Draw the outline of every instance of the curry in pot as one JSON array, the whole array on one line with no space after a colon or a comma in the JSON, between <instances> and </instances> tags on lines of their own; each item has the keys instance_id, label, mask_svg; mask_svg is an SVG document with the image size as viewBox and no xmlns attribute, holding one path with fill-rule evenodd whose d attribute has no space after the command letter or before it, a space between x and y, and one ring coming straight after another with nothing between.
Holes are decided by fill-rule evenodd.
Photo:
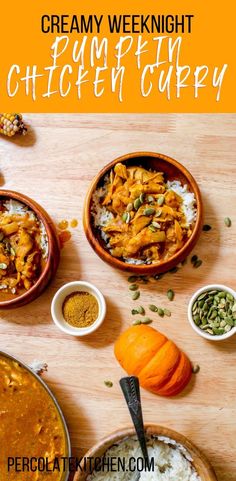
<instances>
[{"instance_id":1,"label":"curry in pot","mask_svg":"<svg viewBox=\"0 0 236 481\"><path fill-rule=\"evenodd\" d=\"M0 477L1 481L42 481L46 480L55 481L62 481L66 478L63 472L62 456L68 456L66 435L61 417L53 400L47 391L37 378L21 364L8 357L0 353ZM8 473L8 458L16 458L14 457L41 458L47 459L49 468L57 459L62 469L53 471L49 470L41 472L17 472L13 466Z\"/></svg>"}]
</instances>

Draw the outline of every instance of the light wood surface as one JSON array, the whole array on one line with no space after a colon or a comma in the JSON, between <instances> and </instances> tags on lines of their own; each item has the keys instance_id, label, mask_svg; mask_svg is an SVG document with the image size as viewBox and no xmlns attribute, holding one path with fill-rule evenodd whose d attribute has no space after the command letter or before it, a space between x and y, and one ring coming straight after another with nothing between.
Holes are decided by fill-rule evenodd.
<instances>
[{"instance_id":1,"label":"light wood surface","mask_svg":"<svg viewBox=\"0 0 236 481\"><path fill-rule=\"evenodd\" d=\"M56 278L41 297L26 307L1 313L0 328L0 347L28 363L35 359L45 360L50 367L44 378L58 398L68 423L74 454L80 455L103 436L129 422L129 415L118 384L119 378L124 374L113 356L113 344L119 333L133 321L130 311L135 304L130 297L126 274L115 270L102 262L90 248L82 229L82 214L83 200L91 180L98 170L114 158L128 152L146 150L161 152L174 157L187 167L199 183L203 196L206 222L212 225L210 233L203 233L194 251L203 259L203 266L194 270L189 262L175 274L169 274L159 281L141 287L140 304L147 306L150 302L172 309L172 317L162 319L154 316L153 326L171 337L201 368L187 392L175 399L164 399L142 390L144 417L146 422L164 425L181 432L202 449L215 468L219 481L236 481L235 441L236 421L236 391L235 374L236 358L235 337L221 343L207 342L193 332L187 320L187 304L192 293L204 284L219 282L236 289L235 266L236 216L235 210L236 200L236 115L38 115L25 115L33 130L24 138L0 139L1 187L19 191L33 198L43 206L57 223L63 219L78 218L79 227L72 230L72 239L65 246ZM65 282L80 279L91 281L100 288L106 297L108 310L104 325L94 334L82 340L63 335L51 321L50 305L53 294ZM175 300L170 304L166 297L167 288L173 288L176 293ZM223 220L228 215L232 220L232 228L225 227ZM115 384L109 389L103 384L108 379Z\"/></svg>"}]
</instances>

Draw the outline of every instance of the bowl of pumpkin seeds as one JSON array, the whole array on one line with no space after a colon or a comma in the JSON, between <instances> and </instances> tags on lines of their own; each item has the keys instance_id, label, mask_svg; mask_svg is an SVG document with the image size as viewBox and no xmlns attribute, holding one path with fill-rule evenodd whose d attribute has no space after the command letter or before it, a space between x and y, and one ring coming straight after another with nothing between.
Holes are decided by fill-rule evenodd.
<instances>
[{"instance_id":1,"label":"bowl of pumpkin seeds","mask_svg":"<svg viewBox=\"0 0 236 481\"><path fill-rule=\"evenodd\" d=\"M214 341L219 341L230 337L236 333L236 292L230 288L220 284L214 284L212 285L208 285L196 291L189 302L188 311L188 319L193 329L200 335L206 339Z\"/></svg>"}]
</instances>

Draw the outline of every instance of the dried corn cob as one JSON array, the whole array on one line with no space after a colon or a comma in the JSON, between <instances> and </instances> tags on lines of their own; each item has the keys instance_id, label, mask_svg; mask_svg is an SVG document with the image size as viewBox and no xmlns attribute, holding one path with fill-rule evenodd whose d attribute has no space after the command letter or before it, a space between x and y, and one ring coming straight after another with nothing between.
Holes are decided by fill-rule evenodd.
<instances>
[{"instance_id":1,"label":"dried corn cob","mask_svg":"<svg viewBox=\"0 0 236 481\"><path fill-rule=\"evenodd\" d=\"M11 137L17 133L22 135L26 135L27 129L22 119L22 115L17 113L2 113L4 114L0 114L0 133L7 136Z\"/></svg>"}]
</instances>

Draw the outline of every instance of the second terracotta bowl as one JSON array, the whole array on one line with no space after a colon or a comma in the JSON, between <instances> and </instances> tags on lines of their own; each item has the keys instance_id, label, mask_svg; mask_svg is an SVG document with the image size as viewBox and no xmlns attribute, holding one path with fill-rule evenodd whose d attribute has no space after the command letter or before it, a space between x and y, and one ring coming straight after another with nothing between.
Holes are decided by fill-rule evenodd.
<instances>
[{"instance_id":1,"label":"second terracotta bowl","mask_svg":"<svg viewBox=\"0 0 236 481\"><path fill-rule=\"evenodd\" d=\"M162 436L171 440L173 440L187 450L188 453L191 457L193 466L200 477L202 481L217 481L217 478L211 465L203 453L189 440L181 434L168 428L157 425L145 425L146 436ZM101 458L111 446L120 442L127 437L136 435L133 427L127 427L114 432L105 438L104 438L87 452L84 459L88 459L90 458L95 459L96 457ZM88 468L86 471L86 466L84 463L84 470L81 470L76 473L73 481L86 481L87 477L89 473Z\"/></svg>"},{"instance_id":2,"label":"second terracotta bowl","mask_svg":"<svg viewBox=\"0 0 236 481\"><path fill-rule=\"evenodd\" d=\"M20 295L8 300L0 301L0 310L20 307L36 299L44 290L48 284L55 275L58 267L60 256L60 249L56 229L50 217L44 209L32 199L20 193L8 190L0 190L0 198L11 199L18 201L25 205L35 213L39 220L41 220L45 228L48 240L48 254L45 265L36 283L27 291Z\"/></svg>"},{"instance_id":3,"label":"second terracotta bowl","mask_svg":"<svg viewBox=\"0 0 236 481\"><path fill-rule=\"evenodd\" d=\"M138 275L151 275L166 272L176 266L188 256L194 247L202 230L203 212L203 208L200 191L196 181L187 169L177 161L163 154L148 152L139 152L125 155L116 159L104 167L93 180L90 187L85 200L83 220L85 233L89 242L94 250L100 257L103 260L112 266L126 271L135 273ZM128 166L133 165L137 165L149 169L163 172L168 180L179 180L182 185L186 184L190 192L194 193L196 201L197 216L193 232L191 236L180 250L167 261L165 261L158 265L139 265L129 264L119 259L112 256L106 248L97 230L93 225L93 219L91 213L92 197L97 188L102 185L104 177L118 162L123 163Z\"/></svg>"}]
</instances>

